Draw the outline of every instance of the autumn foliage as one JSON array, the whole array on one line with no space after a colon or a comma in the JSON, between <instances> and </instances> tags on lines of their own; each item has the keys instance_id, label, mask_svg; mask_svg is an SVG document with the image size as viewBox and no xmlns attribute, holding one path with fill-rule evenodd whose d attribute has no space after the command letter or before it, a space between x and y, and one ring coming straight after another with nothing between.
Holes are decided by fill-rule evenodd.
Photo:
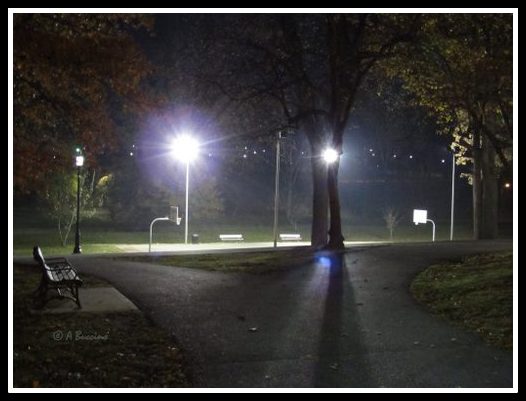
<instances>
[{"instance_id":1,"label":"autumn foliage","mask_svg":"<svg viewBox=\"0 0 526 401\"><path fill-rule=\"evenodd\" d=\"M79 145L86 155L87 164L93 166L119 144L120 120L140 114L146 106L141 91L141 84L152 69L131 34L138 29L147 29L150 22L148 17L125 14L14 14L13 74L14 80L13 100L14 104L14 181L16 191L26 192L43 187L49 174L71 168L74 148Z\"/></svg>"}]
</instances>

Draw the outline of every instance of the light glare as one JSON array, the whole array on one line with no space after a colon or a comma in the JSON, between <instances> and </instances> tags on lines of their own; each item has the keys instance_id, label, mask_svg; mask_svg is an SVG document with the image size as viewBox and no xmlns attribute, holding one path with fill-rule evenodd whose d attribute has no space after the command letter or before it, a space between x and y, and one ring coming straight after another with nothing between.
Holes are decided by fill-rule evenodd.
<instances>
[{"instance_id":1,"label":"light glare","mask_svg":"<svg viewBox=\"0 0 526 401\"><path fill-rule=\"evenodd\" d=\"M178 160L186 163L190 162L196 158L198 154L198 150L199 146L198 142L194 139L186 135L178 137L172 142L171 148L171 152L173 157Z\"/></svg>"},{"instance_id":2,"label":"light glare","mask_svg":"<svg viewBox=\"0 0 526 401\"><path fill-rule=\"evenodd\" d=\"M338 160L339 155L337 151L335 149L331 148L327 148L323 151L322 156L326 163L330 164L333 163Z\"/></svg>"}]
</instances>

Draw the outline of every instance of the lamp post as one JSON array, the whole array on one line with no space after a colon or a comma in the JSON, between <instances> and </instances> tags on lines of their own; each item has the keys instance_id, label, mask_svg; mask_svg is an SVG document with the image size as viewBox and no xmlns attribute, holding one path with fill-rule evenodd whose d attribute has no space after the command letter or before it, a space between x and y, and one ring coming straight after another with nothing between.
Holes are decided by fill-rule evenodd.
<instances>
[{"instance_id":1,"label":"lamp post","mask_svg":"<svg viewBox=\"0 0 526 401\"><path fill-rule=\"evenodd\" d=\"M188 234L189 212L189 163L197 157L199 145L196 140L187 135L181 135L174 140L171 147L173 157L186 164L185 205L185 244L188 244Z\"/></svg>"},{"instance_id":2,"label":"lamp post","mask_svg":"<svg viewBox=\"0 0 526 401\"><path fill-rule=\"evenodd\" d=\"M277 247L278 227L279 200L279 190L280 168L280 142L282 138L282 134L280 130L276 136L276 159L275 182L274 207L273 235L273 245L275 249Z\"/></svg>"},{"instance_id":3,"label":"lamp post","mask_svg":"<svg viewBox=\"0 0 526 401\"><path fill-rule=\"evenodd\" d=\"M451 202L450 233L450 241L454 240L453 239L454 231L454 211L455 189L455 177L456 163L455 154L453 151L452 156L452 167L451 188Z\"/></svg>"},{"instance_id":4,"label":"lamp post","mask_svg":"<svg viewBox=\"0 0 526 401\"><path fill-rule=\"evenodd\" d=\"M84 163L84 156L78 154L75 158L75 164L77 168L77 199L76 222L75 244L74 248L73 253L76 254L82 253L80 242L80 227L79 223L80 219L80 190L81 192L80 175L81 168Z\"/></svg>"}]
</instances>

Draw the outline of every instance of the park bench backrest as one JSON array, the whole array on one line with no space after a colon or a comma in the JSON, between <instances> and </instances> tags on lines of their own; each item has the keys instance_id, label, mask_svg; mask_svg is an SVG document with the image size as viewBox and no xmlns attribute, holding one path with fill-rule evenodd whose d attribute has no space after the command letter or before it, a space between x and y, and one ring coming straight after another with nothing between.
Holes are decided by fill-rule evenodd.
<instances>
[{"instance_id":1,"label":"park bench backrest","mask_svg":"<svg viewBox=\"0 0 526 401\"><path fill-rule=\"evenodd\" d=\"M33 250L33 256L35 261L42 265L45 265L45 260L41 250L39 246L35 246Z\"/></svg>"}]
</instances>

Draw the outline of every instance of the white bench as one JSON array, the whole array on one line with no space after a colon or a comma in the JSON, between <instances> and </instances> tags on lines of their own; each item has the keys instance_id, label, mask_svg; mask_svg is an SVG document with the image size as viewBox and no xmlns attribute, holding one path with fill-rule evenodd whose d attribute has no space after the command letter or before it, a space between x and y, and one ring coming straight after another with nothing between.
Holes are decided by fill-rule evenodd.
<instances>
[{"instance_id":1,"label":"white bench","mask_svg":"<svg viewBox=\"0 0 526 401\"><path fill-rule=\"evenodd\" d=\"M279 237L281 241L299 241L302 239L300 234L279 234Z\"/></svg>"},{"instance_id":2,"label":"white bench","mask_svg":"<svg viewBox=\"0 0 526 401\"><path fill-rule=\"evenodd\" d=\"M219 237L221 241L243 241L244 239L242 234L220 234Z\"/></svg>"}]
</instances>

